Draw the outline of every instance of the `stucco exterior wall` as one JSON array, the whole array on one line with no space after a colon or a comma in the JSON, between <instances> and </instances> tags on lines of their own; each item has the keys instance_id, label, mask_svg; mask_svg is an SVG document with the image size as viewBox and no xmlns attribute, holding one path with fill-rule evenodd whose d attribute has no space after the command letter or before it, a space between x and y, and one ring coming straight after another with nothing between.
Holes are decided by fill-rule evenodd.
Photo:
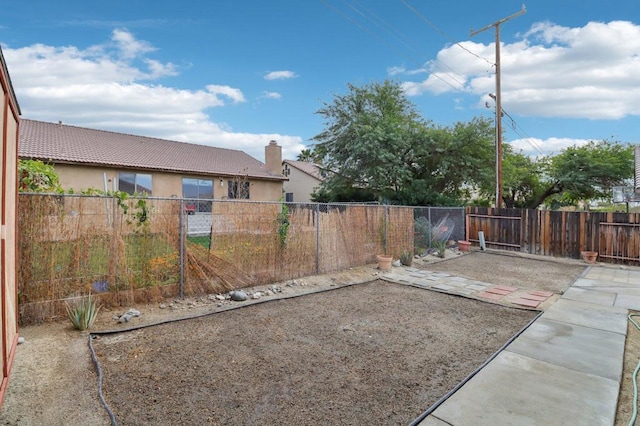
<instances>
[{"instance_id":1,"label":"stucco exterior wall","mask_svg":"<svg viewBox=\"0 0 640 426\"><path fill-rule=\"evenodd\" d=\"M72 189L77 192L91 188L104 190L104 172L107 176L107 190L118 189L117 181L119 172L152 174L152 197L182 197L182 178L205 179L213 179L214 199L226 199L228 195L228 183L230 177L194 175L189 175L156 171L132 170L109 168L104 167L62 164L55 164L54 168L60 178L61 187L66 190ZM250 199L256 201L278 201L282 196L282 181L250 180Z\"/></svg>"},{"instance_id":2,"label":"stucco exterior wall","mask_svg":"<svg viewBox=\"0 0 640 426\"><path fill-rule=\"evenodd\" d=\"M289 181L285 182L283 186L285 193L293 193L293 202L311 202L311 194L320 186L321 181L293 167L290 167Z\"/></svg>"},{"instance_id":3,"label":"stucco exterior wall","mask_svg":"<svg viewBox=\"0 0 640 426\"><path fill-rule=\"evenodd\" d=\"M0 385L0 407L4 398L17 345L18 333L18 321L17 280L16 276L17 260L16 254L17 248L17 153L20 111L11 86L11 81L0 51L0 60L1 112L0 122L2 145L0 167L0 186L2 193L0 200L0 299L2 327L0 327L0 340L2 344L1 356L2 370Z\"/></svg>"}]
</instances>

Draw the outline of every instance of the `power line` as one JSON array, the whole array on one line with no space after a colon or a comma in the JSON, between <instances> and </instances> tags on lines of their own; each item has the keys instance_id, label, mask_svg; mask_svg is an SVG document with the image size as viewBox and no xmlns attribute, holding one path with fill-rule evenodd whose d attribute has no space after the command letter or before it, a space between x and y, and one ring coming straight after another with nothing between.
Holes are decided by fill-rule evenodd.
<instances>
[{"instance_id":1,"label":"power line","mask_svg":"<svg viewBox=\"0 0 640 426\"><path fill-rule=\"evenodd\" d=\"M334 6L329 3L325 0L320 0L320 2L356 26L370 35L381 41L391 48L395 53L419 67L424 67L421 63L414 58L407 55L400 51L392 44L375 32L364 26ZM463 92L464 84L454 79L460 86L459 88L455 86L436 73L431 73L432 76L440 80L456 91ZM342 1L350 7L362 15L361 11L355 9L351 6L347 4L345 0Z\"/></svg>"},{"instance_id":2,"label":"power line","mask_svg":"<svg viewBox=\"0 0 640 426\"><path fill-rule=\"evenodd\" d=\"M387 22L357 0L353 0L352 4L347 0L341 0L345 5L359 16L382 30L390 36L399 44L414 54L417 53L415 48L406 42L407 36ZM464 81L460 81L456 76L466 81L466 77L441 60L436 59L428 62L433 66L430 75L440 80L456 91L463 92L465 85ZM425 66L419 60L398 50L395 45L376 32L365 26L325 0L319 0L326 6L357 27L390 47L395 53L421 68ZM451 37L404 0L400 1L422 20L447 39L477 58L483 60L493 67L496 65L487 59L476 54L459 43L455 42ZM506 110L502 109L502 114L508 116L511 121L511 130L528 143L537 152L543 156L542 150ZM438 67L443 71L438 73ZM447 81L445 77L452 81Z\"/></svg>"},{"instance_id":3,"label":"power line","mask_svg":"<svg viewBox=\"0 0 640 426\"><path fill-rule=\"evenodd\" d=\"M447 39L465 51L469 53L479 59L483 60L489 64L489 65L494 66L495 64L488 59L480 56L474 52L468 49L458 42L456 41L445 32L429 20L416 9L412 6L405 0L399 0L408 8L422 20Z\"/></svg>"},{"instance_id":4,"label":"power line","mask_svg":"<svg viewBox=\"0 0 640 426\"><path fill-rule=\"evenodd\" d=\"M503 107L502 111L503 115L506 115L511 121L511 128L513 131L530 145L532 146L534 150L538 152L539 154L544 155L544 154L539 146L533 142L533 138L527 134L527 133L515 120L507 111L506 112Z\"/></svg>"}]
</instances>

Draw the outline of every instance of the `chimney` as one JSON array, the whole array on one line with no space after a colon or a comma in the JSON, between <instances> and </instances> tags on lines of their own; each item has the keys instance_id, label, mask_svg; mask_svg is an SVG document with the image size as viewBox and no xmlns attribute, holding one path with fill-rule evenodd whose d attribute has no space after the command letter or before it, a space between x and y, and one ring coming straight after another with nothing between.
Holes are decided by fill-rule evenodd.
<instances>
[{"instance_id":1,"label":"chimney","mask_svg":"<svg viewBox=\"0 0 640 426\"><path fill-rule=\"evenodd\" d=\"M265 162L266 170L271 173L277 175L281 175L282 171L282 147L278 145L276 141L271 140L265 148Z\"/></svg>"}]
</instances>

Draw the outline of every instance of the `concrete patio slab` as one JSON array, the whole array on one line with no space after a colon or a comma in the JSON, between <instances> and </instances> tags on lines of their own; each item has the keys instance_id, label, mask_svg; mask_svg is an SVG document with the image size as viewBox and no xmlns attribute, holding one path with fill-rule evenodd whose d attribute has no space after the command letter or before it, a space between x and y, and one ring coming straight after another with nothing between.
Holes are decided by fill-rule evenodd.
<instances>
[{"instance_id":1,"label":"concrete patio slab","mask_svg":"<svg viewBox=\"0 0 640 426\"><path fill-rule=\"evenodd\" d=\"M505 350L580 372L590 374L617 381L621 380L622 365L623 361L619 355L624 351L625 336L617 333L604 331L565 323L547 319L543 315Z\"/></svg>"},{"instance_id":2,"label":"concrete patio slab","mask_svg":"<svg viewBox=\"0 0 640 426\"><path fill-rule=\"evenodd\" d=\"M627 313L626 309L599 305L591 303L576 301L562 298L556 302L545 311L544 318L597 329L614 332L624 335L626 335L627 323Z\"/></svg>"},{"instance_id":3,"label":"concrete patio slab","mask_svg":"<svg viewBox=\"0 0 640 426\"><path fill-rule=\"evenodd\" d=\"M581 287L588 288L586 287L599 288L605 288L609 287L616 288L620 288L624 287L629 288L637 288L636 284L627 283L626 280L622 280L616 281L609 279L601 279L579 278L573 285L573 287Z\"/></svg>"},{"instance_id":4,"label":"concrete patio slab","mask_svg":"<svg viewBox=\"0 0 640 426\"><path fill-rule=\"evenodd\" d=\"M622 294L618 294L615 301L614 306L617 307L631 309L636 310L640 310L640 296L634 295Z\"/></svg>"},{"instance_id":5,"label":"concrete patio slab","mask_svg":"<svg viewBox=\"0 0 640 426\"><path fill-rule=\"evenodd\" d=\"M471 380L432 413L435 418L453 426L470 425L554 425L569 424L610 426L614 423L618 390L618 382L590 374L586 374L506 351L501 353ZM429 425L423 420L422 425Z\"/></svg>"},{"instance_id":6,"label":"concrete patio slab","mask_svg":"<svg viewBox=\"0 0 640 426\"><path fill-rule=\"evenodd\" d=\"M586 288L572 287L567 290L563 296L563 298L577 301L593 303L606 306L613 306L617 295L614 293L609 293L600 291L594 288Z\"/></svg>"}]
</instances>

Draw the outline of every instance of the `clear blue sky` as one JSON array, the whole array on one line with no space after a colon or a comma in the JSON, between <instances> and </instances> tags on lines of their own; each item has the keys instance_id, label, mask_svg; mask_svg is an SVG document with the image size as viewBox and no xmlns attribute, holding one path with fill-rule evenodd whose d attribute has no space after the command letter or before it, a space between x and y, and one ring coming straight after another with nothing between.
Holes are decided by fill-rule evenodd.
<instances>
[{"instance_id":1,"label":"clear blue sky","mask_svg":"<svg viewBox=\"0 0 640 426\"><path fill-rule=\"evenodd\" d=\"M283 146L284 158L292 158L323 129L323 121L315 112L335 94L345 94L347 83L359 85L391 78L401 83L423 117L443 126L478 116L493 117L493 109L484 107L494 89L494 29L470 37L470 28L478 29L520 11L521 1L380 0L162 1L5 1L0 16L0 40L24 118L57 122L244 150L262 161L264 146L273 138ZM504 119L505 140L532 154L555 152L566 146L591 140L609 139L639 143L640 93L640 1L561 1L541 0L527 4L527 13L501 25L503 109L510 115Z\"/></svg>"}]
</instances>

